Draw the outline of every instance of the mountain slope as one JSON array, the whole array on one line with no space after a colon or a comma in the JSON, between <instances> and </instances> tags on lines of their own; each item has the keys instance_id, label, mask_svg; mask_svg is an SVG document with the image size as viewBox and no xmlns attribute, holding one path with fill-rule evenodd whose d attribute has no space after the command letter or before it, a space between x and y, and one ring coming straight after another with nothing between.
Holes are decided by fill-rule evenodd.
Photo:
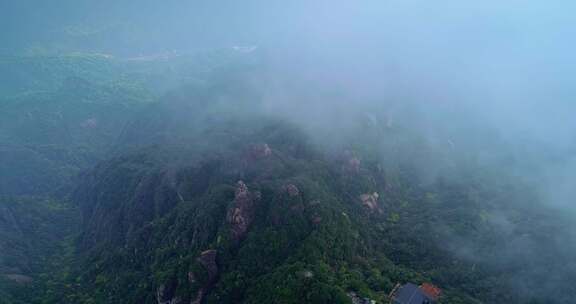
<instances>
[{"instance_id":1,"label":"mountain slope","mask_svg":"<svg viewBox=\"0 0 576 304\"><path fill-rule=\"evenodd\" d=\"M114 158L102 163L86 176L74 196L83 213L83 233L79 241L78 269L74 275L79 282L75 290L61 291L79 303L350 303L349 291L382 303L397 282L433 282L443 289L442 303L525 303L531 299L553 302L546 292L550 286L540 281L569 258L563 254L547 273L527 265L541 265L546 256L561 252L556 240L542 240L540 227L555 215L538 208L526 186L507 176L499 169L483 170L458 162L459 176L439 176L433 183L425 182L411 162L382 163L373 136L374 132L359 132L354 144L335 150L312 144L308 136L292 125L259 111L249 103L253 95L236 87L225 86L197 95L184 95L154 106L128 128ZM539 258L517 253L513 247L528 241L543 244L548 248ZM517 219L514 228L503 234L503 216ZM529 275L534 278L517 284L516 277ZM562 230L560 225L548 228L557 233ZM561 272L567 277L573 264ZM399 131L387 130L388 137ZM555 280L553 284L566 284Z\"/></svg>"},{"instance_id":2,"label":"mountain slope","mask_svg":"<svg viewBox=\"0 0 576 304\"><path fill-rule=\"evenodd\" d=\"M201 82L213 68L233 57L234 50L220 50L220 52L170 58L118 59L99 55L81 54L50 56L16 56L0 58L0 78L7 80L0 87L0 214L2 228L0 258L0 302L30 303L39 294L43 296L47 289L60 288L67 271L54 271L69 268L75 252L69 241L79 233L72 228L79 220L77 209L67 200L81 173L107 157L118 144L118 140L128 123L134 120L134 116L167 88L180 86L182 82Z\"/></svg>"},{"instance_id":3,"label":"mountain slope","mask_svg":"<svg viewBox=\"0 0 576 304\"><path fill-rule=\"evenodd\" d=\"M156 95L125 85L115 86L92 79L70 78L56 91L13 96L0 106L0 194L11 195L0 203L1 250L0 255L0 296L8 303L350 303L355 295L383 303L396 283L431 283L442 288L441 303L566 303L575 292L571 283L576 271L571 244L576 243L569 217L542 206L534 185L514 175L519 168L512 155L497 137L470 122L462 134L453 131L462 121L455 118L452 125L435 123L406 103L384 103L377 109L355 106L330 109L315 117L313 106L306 107L306 97L287 106L301 109L288 115L269 105L269 92L261 89L269 75L253 64L239 61L165 95L160 102L148 103ZM309 92L313 97L334 98L338 96ZM72 229L79 219L80 229Z\"/></svg>"},{"instance_id":4,"label":"mountain slope","mask_svg":"<svg viewBox=\"0 0 576 304\"><path fill-rule=\"evenodd\" d=\"M31 294L43 294L43 276L52 271L52 256L61 253L63 242L78 229L78 215L75 209L66 204L56 200L34 197L0 197L0 292L1 298L0 303L28 303Z\"/></svg>"}]
</instances>

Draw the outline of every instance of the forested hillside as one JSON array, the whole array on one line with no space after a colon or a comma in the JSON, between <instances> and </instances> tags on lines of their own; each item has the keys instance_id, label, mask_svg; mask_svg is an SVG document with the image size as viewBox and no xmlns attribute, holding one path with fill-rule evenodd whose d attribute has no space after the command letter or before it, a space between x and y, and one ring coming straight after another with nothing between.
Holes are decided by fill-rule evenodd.
<instances>
[{"instance_id":1,"label":"forested hillside","mask_svg":"<svg viewBox=\"0 0 576 304\"><path fill-rule=\"evenodd\" d=\"M573 274L569 251L562 247L562 238L573 239L561 229L569 223L568 218L550 226L551 219L560 216L541 207L529 185L516 180L502 167L475 167L473 151L466 157L452 159L448 168L429 167L437 171L432 181L416 157L428 155L429 161L440 162L436 145L427 143L407 125L392 126L358 123L353 141L341 143L340 148L315 144L303 130L260 109L257 95L240 79L246 79L244 70L239 77L215 78L215 84L206 88L186 88L143 110L122 133L113 154L83 176L72 198L82 214L81 232L74 241L75 253L69 253L73 266L66 268L68 274L47 280L47 293L39 298L50 303L65 299L72 303L167 303L171 302L218 303L350 303L349 292L384 303L396 282L432 282L443 289L442 303L526 303L562 303L572 287L565 280L555 280L554 276L565 278ZM420 146L417 154L383 162L380 155L394 155L393 150L408 151ZM567 292L552 298L547 293L552 286L563 286Z\"/></svg>"},{"instance_id":2,"label":"forested hillside","mask_svg":"<svg viewBox=\"0 0 576 304\"><path fill-rule=\"evenodd\" d=\"M172 58L151 58L144 60L116 59L99 55L81 54L50 56L7 56L0 59L2 86L0 98L0 184L2 237L0 244L0 266L2 301L9 303L30 303L30 290L37 294L45 294L45 280L65 262L64 253L73 253L80 215L70 198L79 176L102 160L113 154L127 125L136 119L137 115L160 95L185 83L197 85L205 80L207 72L230 60L233 52L224 50L190 56L180 56Z\"/></svg>"},{"instance_id":3,"label":"forested hillside","mask_svg":"<svg viewBox=\"0 0 576 304\"><path fill-rule=\"evenodd\" d=\"M325 1L167 1L58 0L42 3L9 0L0 2L0 38L0 304L410 304L423 293L423 304L570 304L576 296L576 212L573 206L576 133L571 46L565 41L574 22L568 5L512 4L488 0L474 5L455 1L363 1L344 3ZM415 292L402 299L402 291Z\"/></svg>"}]
</instances>

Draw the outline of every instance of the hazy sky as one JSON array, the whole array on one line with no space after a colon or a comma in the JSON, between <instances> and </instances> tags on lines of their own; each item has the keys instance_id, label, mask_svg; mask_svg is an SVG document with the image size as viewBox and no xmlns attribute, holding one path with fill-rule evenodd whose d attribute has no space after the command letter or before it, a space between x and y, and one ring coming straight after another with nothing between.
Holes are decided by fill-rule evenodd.
<instances>
[{"instance_id":1,"label":"hazy sky","mask_svg":"<svg viewBox=\"0 0 576 304\"><path fill-rule=\"evenodd\" d=\"M575 2L522 0L502 1L473 1L376 0L372 1L309 1L287 9L285 13L257 11L264 27L255 42L280 46L278 62L291 68L310 80L357 93L360 97L375 98L403 88L412 98L428 104L454 102L469 105L510 136L526 136L556 144L571 142L575 135L576 93L573 76L576 71L576 45L571 38L576 36Z\"/></svg>"},{"instance_id":2,"label":"hazy sky","mask_svg":"<svg viewBox=\"0 0 576 304\"><path fill-rule=\"evenodd\" d=\"M335 88L350 95L355 102L400 98L415 100L432 109L452 103L469 106L488 123L510 138L529 138L560 146L573 145L576 132L576 88L574 75L576 71L576 17L576 2L568 0L493 0L473 1L451 0L363 0L353 1L305 0L285 1L273 0L221 1L197 0L136 1L88 0L2 0L0 4L0 41L6 42L2 49L12 41L43 44L67 38L73 41L67 47L134 55L171 50L185 50L242 45L258 45L269 50L278 77L283 74L321 88Z\"/></svg>"},{"instance_id":3,"label":"hazy sky","mask_svg":"<svg viewBox=\"0 0 576 304\"><path fill-rule=\"evenodd\" d=\"M381 96L385 88L402 86L427 102L457 101L480 107L479 112L499 121L506 121L509 128L530 128L529 132L542 138L564 136L574 130L575 97L576 49L576 17L576 2L568 0L495 0L473 1L451 0L363 0L353 1L305 0L283 1L275 0L219 1L197 0L115 0L59 0L53 1L31 0L2 0L0 4L0 41L5 41L4 49L12 40L27 44L46 43L83 33L92 33L80 38L71 47L137 54L170 50L183 50L240 45L258 45L272 48L278 57L276 61L299 69L302 76L307 73L318 82L337 83L344 89L368 96Z\"/></svg>"}]
</instances>

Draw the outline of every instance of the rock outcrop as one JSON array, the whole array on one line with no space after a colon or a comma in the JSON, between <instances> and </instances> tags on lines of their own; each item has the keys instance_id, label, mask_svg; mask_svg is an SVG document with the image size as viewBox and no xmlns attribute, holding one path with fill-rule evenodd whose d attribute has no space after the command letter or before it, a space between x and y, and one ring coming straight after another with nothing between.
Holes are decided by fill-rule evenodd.
<instances>
[{"instance_id":1,"label":"rock outcrop","mask_svg":"<svg viewBox=\"0 0 576 304\"><path fill-rule=\"evenodd\" d=\"M354 292L349 292L347 295L351 300L353 304L376 304L376 301L373 300L368 298L363 298Z\"/></svg>"},{"instance_id":2,"label":"rock outcrop","mask_svg":"<svg viewBox=\"0 0 576 304\"><path fill-rule=\"evenodd\" d=\"M376 210L378 207L378 202L379 194L376 192L372 193L368 193L360 195L360 199L363 205L367 207L371 210Z\"/></svg>"},{"instance_id":3,"label":"rock outcrop","mask_svg":"<svg viewBox=\"0 0 576 304\"><path fill-rule=\"evenodd\" d=\"M204 267L208 274L208 281L213 282L217 276L218 274L218 267L216 261L217 255L217 251L215 250L207 250L203 252L202 252L200 256L197 260L200 264Z\"/></svg>"},{"instance_id":4,"label":"rock outcrop","mask_svg":"<svg viewBox=\"0 0 576 304\"><path fill-rule=\"evenodd\" d=\"M250 157L253 159L260 159L270 157L272 154L272 150L269 146L269 145L265 143L263 144L256 144L251 147L250 152Z\"/></svg>"},{"instance_id":5,"label":"rock outcrop","mask_svg":"<svg viewBox=\"0 0 576 304\"><path fill-rule=\"evenodd\" d=\"M158 304L178 304L182 303L182 301L179 297L175 296L176 284L175 282L171 282L167 284L163 284L157 289L156 294L156 299Z\"/></svg>"},{"instance_id":6,"label":"rock outcrop","mask_svg":"<svg viewBox=\"0 0 576 304\"><path fill-rule=\"evenodd\" d=\"M292 184L288 184L283 187L284 191L286 191L290 197L294 197L300 195L300 191L298 187L296 185Z\"/></svg>"},{"instance_id":7,"label":"rock outcrop","mask_svg":"<svg viewBox=\"0 0 576 304\"><path fill-rule=\"evenodd\" d=\"M200 289L198 290L196 298L190 304L200 304L213 285L217 279L219 272L216 259L217 257L217 250L206 250L198 257L197 262L207 271L208 277L206 281ZM190 280L190 273L189 278Z\"/></svg>"},{"instance_id":8,"label":"rock outcrop","mask_svg":"<svg viewBox=\"0 0 576 304\"><path fill-rule=\"evenodd\" d=\"M347 173L358 173L360 172L361 162L360 158L356 156L353 152L349 151L345 151L343 157L343 171Z\"/></svg>"},{"instance_id":9,"label":"rock outcrop","mask_svg":"<svg viewBox=\"0 0 576 304\"><path fill-rule=\"evenodd\" d=\"M237 242L244 238L253 219L254 215L254 206L261 196L259 192L251 193L243 181L238 181L233 206L228 212L227 217L227 221L231 227L231 235L233 240Z\"/></svg>"}]
</instances>

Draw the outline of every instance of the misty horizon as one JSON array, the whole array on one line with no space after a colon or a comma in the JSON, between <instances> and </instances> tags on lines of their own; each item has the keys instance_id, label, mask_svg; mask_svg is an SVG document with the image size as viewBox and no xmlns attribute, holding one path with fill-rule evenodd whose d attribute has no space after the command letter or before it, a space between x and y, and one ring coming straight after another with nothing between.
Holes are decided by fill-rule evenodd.
<instances>
[{"instance_id":1,"label":"misty horizon","mask_svg":"<svg viewBox=\"0 0 576 304\"><path fill-rule=\"evenodd\" d=\"M102 0L12 1L0 1L0 116L0 304L57 303L320 303L402 303L400 294L413 286L438 303L564 303L576 295L572 282L576 275L576 84L576 44L571 38L576 34L575 3L565 0L540 1L528 0L465 2L453 0L269 1Z\"/></svg>"}]
</instances>

